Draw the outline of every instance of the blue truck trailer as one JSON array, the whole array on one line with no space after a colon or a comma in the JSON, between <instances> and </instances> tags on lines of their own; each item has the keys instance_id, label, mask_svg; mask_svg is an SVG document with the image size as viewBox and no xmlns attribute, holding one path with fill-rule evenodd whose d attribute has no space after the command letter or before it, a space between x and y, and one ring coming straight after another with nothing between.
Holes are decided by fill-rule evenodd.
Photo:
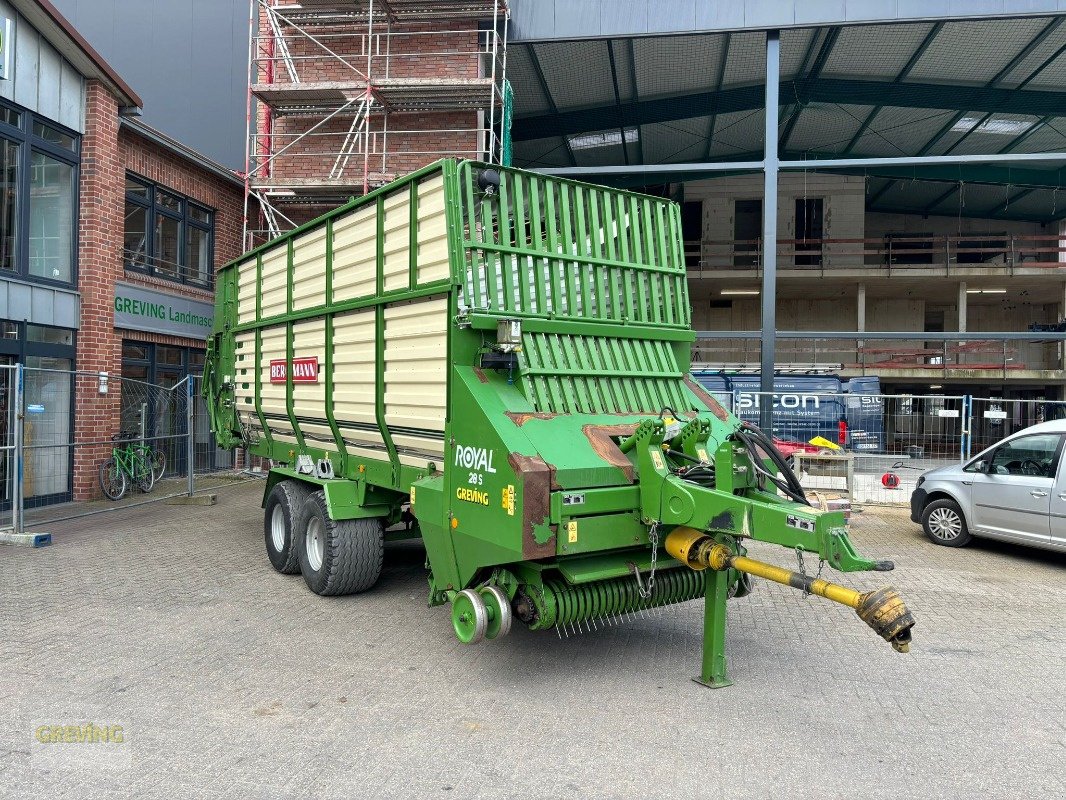
<instances>
[{"instance_id":1,"label":"blue truck trailer","mask_svg":"<svg viewBox=\"0 0 1066 800\"><path fill-rule=\"evenodd\" d=\"M831 375L801 375L781 374L774 377L772 435L780 439L807 442L816 437L821 437L854 451L876 453L884 451L884 404L878 377L847 378ZM761 404L772 399L760 393L761 381L759 376L694 370L693 374L704 387L729 407L743 420L759 424ZM840 442L843 421L844 442Z\"/></svg>"}]
</instances>

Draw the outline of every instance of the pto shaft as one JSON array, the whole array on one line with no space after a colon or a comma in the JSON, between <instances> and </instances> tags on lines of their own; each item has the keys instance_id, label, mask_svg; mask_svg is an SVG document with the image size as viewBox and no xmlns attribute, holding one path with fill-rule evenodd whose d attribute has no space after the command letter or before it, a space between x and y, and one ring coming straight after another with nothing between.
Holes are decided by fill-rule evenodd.
<instances>
[{"instance_id":1,"label":"pto shaft","mask_svg":"<svg viewBox=\"0 0 1066 800\"><path fill-rule=\"evenodd\" d=\"M665 547L673 557L695 570L710 568L717 571L731 569L802 590L855 609L859 617L899 652L908 652L914 619L896 590L890 586L865 593L764 562L735 554L726 546L717 542L710 536L690 528L677 527L666 537Z\"/></svg>"}]
</instances>

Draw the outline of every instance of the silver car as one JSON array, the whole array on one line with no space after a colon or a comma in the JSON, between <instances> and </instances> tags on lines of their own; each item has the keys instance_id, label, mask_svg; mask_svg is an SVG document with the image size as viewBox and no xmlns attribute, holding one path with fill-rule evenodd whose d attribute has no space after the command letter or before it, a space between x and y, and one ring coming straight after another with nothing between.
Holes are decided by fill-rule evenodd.
<instances>
[{"instance_id":1,"label":"silver car","mask_svg":"<svg viewBox=\"0 0 1066 800\"><path fill-rule=\"evenodd\" d=\"M1031 426L1001 441L965 463L931 470L920 477L911 498L911 520L921 523L927 536L938 545L964 547L974 536L992 538L1054 550L1066 550L1066 467L1063 463L1062 453L1066 430L1066 420L1057 420Z\"/></svg>"}]
</instances>

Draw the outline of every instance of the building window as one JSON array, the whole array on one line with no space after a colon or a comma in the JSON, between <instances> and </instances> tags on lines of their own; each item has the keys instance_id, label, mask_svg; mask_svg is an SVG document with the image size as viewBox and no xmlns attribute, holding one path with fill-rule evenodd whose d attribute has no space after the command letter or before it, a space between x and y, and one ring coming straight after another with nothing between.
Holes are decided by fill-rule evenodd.
<instances>
[{"instance_id":1,"label":"building window","mask_svg":"<svg viewBox=\"0 0 1066 800\"><path fill-rule=\"evenodd\" d=\"M33 156L29 211L29 234L30 240L29 275L69 283L73 281L74 205L74 167L45 154L35 152Z\"/></svg>"},{"instance_id":2,"label":"building window","mask_svg":"<svg viewBox=\"0 0 1066 800\"><path fill-rule=\"evenodd\" d=\"M146 273L178 282L209 288L212 284L213 268L214 212L184 197L133 175L127 175L126 182L124 245L124 260L126 269Z\"/></svg>"},{"instance_id":3,"label":"building window","mask_svg":"<svg viewBox=\"0 0 1066 800\"><path fill-rule=\"evenodd\" d=\"M39 282L73 285L76 280L77 229L78 207L77 185L80 141L78 135L36 117L28 111L21 111L0 103L0 271Z\"/></svg>"}]
</instances>

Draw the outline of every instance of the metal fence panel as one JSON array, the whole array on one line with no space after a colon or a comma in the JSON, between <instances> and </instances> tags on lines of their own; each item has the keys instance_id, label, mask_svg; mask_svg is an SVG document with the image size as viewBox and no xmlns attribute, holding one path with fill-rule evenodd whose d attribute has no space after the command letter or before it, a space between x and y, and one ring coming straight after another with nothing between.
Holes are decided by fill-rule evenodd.
<instances>
[{"instance_id":1,"label":"metal fence panel","mask_svg":"<svg viewBox=\"0 0 1066 800\"><path fill-rule=\"evenodd\" d=\"M27 513L34 529L53 521L162 499L219 485L238 461L233 452L217 449L211 432L205 402L200 395L200 376L189 376L167 386L93 372L80 372L0 365L0 416L5 424L0 430L0 528L25 533ZM122 464L105 471L114 478L112 488L124 482L128 488L119 501L105 499L100 467L114 458ZM140 466L151 461L151 483Z\"/></svg>"}]
</instances>

